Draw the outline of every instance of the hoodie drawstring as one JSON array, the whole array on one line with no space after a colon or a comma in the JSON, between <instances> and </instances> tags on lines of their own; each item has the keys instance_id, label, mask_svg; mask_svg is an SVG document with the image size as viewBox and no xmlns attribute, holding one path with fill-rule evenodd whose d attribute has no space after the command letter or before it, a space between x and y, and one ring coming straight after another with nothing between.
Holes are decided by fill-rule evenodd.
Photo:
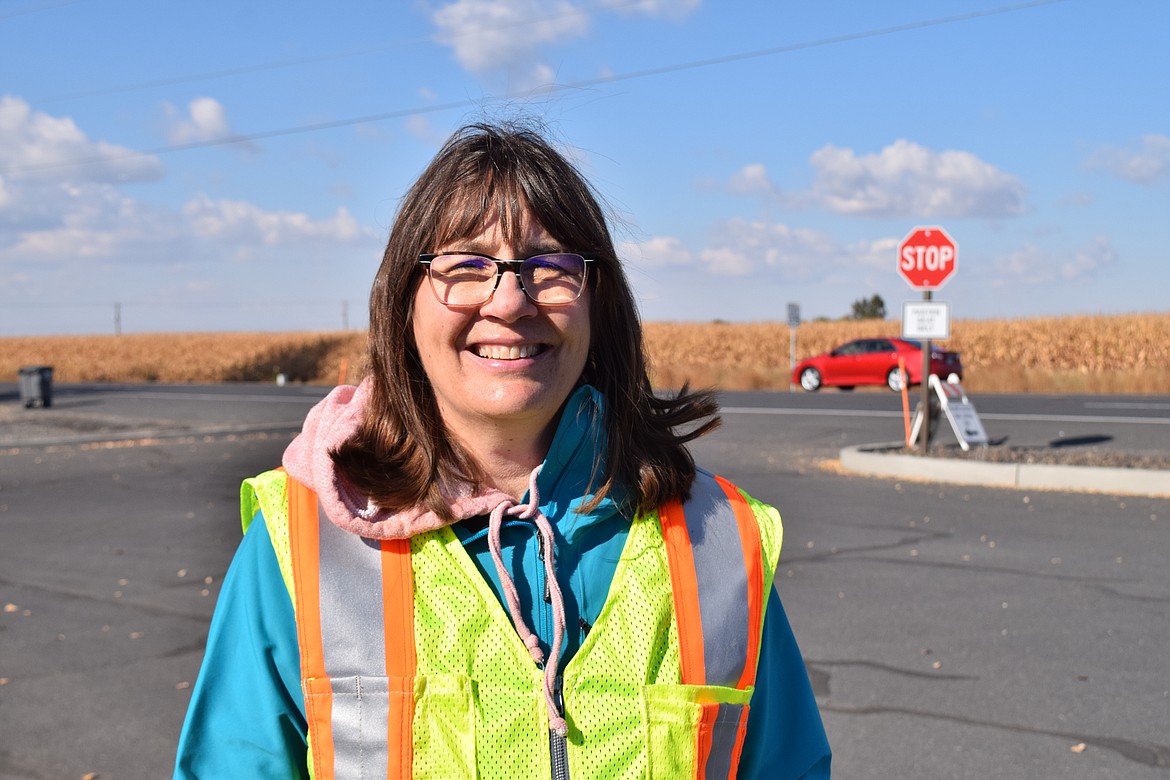
<instances>
[{"instance_id":1,"label":"hoodie drawstring","mask_svg":"<svg viewBox=\"0 0 1170 780\"><path fill-rule=\"evenodd\" d=\"M531 473L529 487L529 503L520 505L510 499L502 500L490 513L488 538L490 551L502 586L514 627L536 663L544 663L544 656L537 637L526 624L521 613L518 594L514 581L503 564L500 537L503 520L505 515L533 521L543 541L546 577L553 614L554 638L549 658L544 671L544 689L550 715L549 728L562 737L567 735L567 725L556 703L555 687L565 627L564 600L556 578L554 559L554 540L551 524L539 508L539 496L536 484L540 466Z\"/></svg>"}]
</instances>

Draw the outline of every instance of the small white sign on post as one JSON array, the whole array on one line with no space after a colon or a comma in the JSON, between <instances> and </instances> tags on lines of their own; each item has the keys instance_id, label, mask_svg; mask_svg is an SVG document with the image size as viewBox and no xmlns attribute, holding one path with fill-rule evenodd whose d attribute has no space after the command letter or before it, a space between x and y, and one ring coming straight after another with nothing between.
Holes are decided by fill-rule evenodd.
<instances>
[{"instance_id":1,"label":"small white sign on post","mask_svg":"<svg viewBox=\"0 0 1170 780\"><path fill-rule=\"evenodd\" d=\"M925 301L921 302L904 302L902 309L902 338L920 340L944 340L950 338L950 312L948 303L936 301Z\"/></svg>"}]
</instances>

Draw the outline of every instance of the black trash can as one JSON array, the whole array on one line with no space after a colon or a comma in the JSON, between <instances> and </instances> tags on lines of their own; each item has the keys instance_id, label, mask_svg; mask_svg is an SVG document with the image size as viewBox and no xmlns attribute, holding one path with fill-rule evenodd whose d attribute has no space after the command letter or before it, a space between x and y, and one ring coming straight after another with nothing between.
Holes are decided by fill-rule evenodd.
<instances>
[{"instance_id":1,"label":"black trash can","mask_svg":"<svg viewBox=\"0 0 1170 780\"><path fill-rule=\"evenodd\" d=\"M31 408L36 406L45 407L51 406L52 398L52 379L53 369L49 366L26 366L19 369L20 400L25 408Z\"/></svg>"}]
</instances>

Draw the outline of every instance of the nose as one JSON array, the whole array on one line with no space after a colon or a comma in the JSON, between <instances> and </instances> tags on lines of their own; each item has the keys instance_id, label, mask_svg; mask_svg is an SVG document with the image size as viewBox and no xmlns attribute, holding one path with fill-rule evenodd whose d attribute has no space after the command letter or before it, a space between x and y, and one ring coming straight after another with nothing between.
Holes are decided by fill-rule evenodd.
<instances>
[{"instance_id":1,"label":"nose","mask_svg":"<svg viewBox=\"0 0 1170 780\"><path fill-rule=\"evenodd\" d=\"M518 274L513 271L504 271L501 275L491 298L481 306L480 310L482 315L507 321L511 321L534 315L536 311L536 306L529 298L523 288Z\"/></svg>"}]
</instances>

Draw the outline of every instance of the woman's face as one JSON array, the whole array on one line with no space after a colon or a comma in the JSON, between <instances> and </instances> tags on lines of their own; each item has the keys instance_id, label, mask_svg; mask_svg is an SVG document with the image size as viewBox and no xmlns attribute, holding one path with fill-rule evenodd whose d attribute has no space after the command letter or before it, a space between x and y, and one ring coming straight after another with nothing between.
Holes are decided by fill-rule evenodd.
<instances>
[{"instance_id":1,"label":"woman's face","mask_svg":"<svg viewBox=\"0 0 1170 780\"><path fill-rule=\"evenodd\" d=\"M538 306L526 296L515 273L505 272L490 300L474 307L449 307L438 301L425 277L416 288L412 319L414 337L424 370L431 382L443 421L453 434L469 444L487 426L519 432L529 430L549 444L556 414L584 371L590 345L589 289L583 290L577 301L557 306ZM520 259L544 252L569 251L580 248L562 246L536 221L525 214L522 246L506 246L496 219L486 225L481 234L427 251L464 251L487 255L503 260Z\"/></svg>"}]
</instances>

